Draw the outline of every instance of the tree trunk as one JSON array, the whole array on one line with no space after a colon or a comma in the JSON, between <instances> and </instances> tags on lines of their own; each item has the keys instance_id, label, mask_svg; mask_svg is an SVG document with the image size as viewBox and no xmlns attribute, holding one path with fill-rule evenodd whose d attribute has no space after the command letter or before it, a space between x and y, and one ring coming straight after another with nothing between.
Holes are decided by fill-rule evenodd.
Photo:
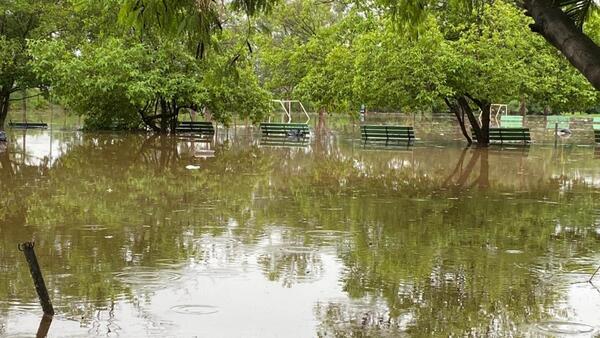
<instances>
[{"instance_id":1,"label":"tree trunk","mask_svg":"<svg viewBox=\"0 0 600 338\"><path fill-rule=\"evenodd\" d=\"M475 98L467 93L461 99L465 101L461 105L466 107L470 110L468 103L466 102L466 98L468 98L476 104L480 109L482 111L481 116L481 124L478 136L478 146L485 146L489 145L489 132L491 112L491 103L484 100L480 100Z\"/></svg>"},{"instance_id":2,"label":"tree trunk","mask_svg":"<svg viewBox=\"0 0 600 338\"><path fill-rule=\"evenodd\" d=\"M0 87L0 130L4 130L4 127L5 121L7 117L10 105L10 100L11 90L13 85L11 81L9 84L4 86Z\"/></svg>"},{"instance_id":3,"label":"tree trunk","mask_svg":"<svg viewBox=\"0 0 600 338\"><path fill-rule=\"evenodd\" d=\"M543 112L546 116L551 114L552 113L551 110L550 106L545 106L544 108L544 112Z\"/></svg>"},{"instance_id":4,"label":"tree trunk","mask_svg":"<svg viewBox=\"0 0 600 338\"><path fill-rule=\"evenodd\" d=\"M449 99L445 98L444 99L445 103L454 114L458 121L463 135L467 141L470 146L472 144L472 140L466 128L465 121L465 113L458 107L454 104L451 103Z\"/></svg>"},{"instance_id":5,"label":"tree trunk","mask_svg":"<svg viewBox=\"0 0 600 338\"><path fill-rule=\"evenodd\" d=\"M0 130L4 130L4 126L7 116L9 108L10 100L9 102L10 97L10 93L6 93L2 92L1 94L0 92Z\"/></svg>"},{"instance_id":6,"label":"tree trunk","mask_svg":"<svg viewBox=\"0 0 600 338\"><path fill-rule=\"evenodd\" d=\"M326 134L330 131L327 127L326 116L326 110L324 107L320 107L318 111L318 119L316 129L317 134Z\"/></svg>"},{"instance_id":7,"label":"tree trunk","mask_svg":"<svg viewBox=\"0 0 600 338\"><path fill-rule=\"evenodd\" d=\"M160 127L160 132L163 133L168 133L169 123L168 117L167 119L166 116L170 115L170 109L169 105L164 99L160 99L161 114L159 123Z\"/></svg>"},{"instance_id":8,"label":"tree trunk","mask_svg":"<svg viewBox=\"0 0 600 338\"><path fill-rule=\"evenodd\" d=\"M480 126L478 121L473 112L465 96L458 96L457 99L458 104L463 114L466 115L470 123L476 138L478 145L487 145L489 142L489 106L487 112L487 128L482 128L485 124L485 117L482 121L482 126Z\"/></svg>"},{"instance_id":9,"label":"tree trunk","mask_svg":"<svg viewBox=\"0 0 600 338\"><path fill-rule=\"evenodd\" d=\"M526 116L527 112L526 103L525 97L521 95L520 100L519 112L521 116Z\"/></svg>"},{"instance_id":10,"label":"tree trunk","mask_svg":"<svg viewBox=\"0 0 600 338\"><path fill-rule=\"evenodd\" d=\"M481 110L482 110L481 129L481 135L482 133L481 142L480 146L481 145L485 146L489 145L489 135L491 108L491 104L486 102L483 102L478 104Z\"/></svg>"},{"instance_id":11,"label":"tree trunk","mask_svg":"<svg viewBox=\"0 0 600 338\"><path fill-rule=\"evenodd\" d=\"M532 30L542 35L548 42L561 51L568 61L583 74L596 89L600 91L600 46L596 45L593 41L578 28L574 23L561 9L554 6L551 0L525 0L523 6L526 10L526 15L532 17L535 23L531 25Z\"/></svg>"}]
</instances>

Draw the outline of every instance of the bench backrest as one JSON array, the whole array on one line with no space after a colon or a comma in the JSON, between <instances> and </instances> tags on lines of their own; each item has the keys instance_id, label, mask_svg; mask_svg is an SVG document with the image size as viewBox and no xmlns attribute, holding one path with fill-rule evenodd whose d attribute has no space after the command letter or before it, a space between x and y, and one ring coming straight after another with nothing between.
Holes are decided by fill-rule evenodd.
<instances>
[{"instance_id":1,"label":"bench backrest","mask_svg":"<svg viewBox=\"0 0 600 338\"><path fill-rule=\"evenodd\" d=\"M555 129L557 124L559 129L569 129L570 117L566 116L555 115L551 115L546 117L546 122L547 120L546 127L548 129Z\"/></svg>"},{"instance_id":2,"label":"bench backrest","mask_svg":"<svg viewBox=\"0 0 600 338\"><path fill-rule=\"evenodd\" d=\"M518 116L502 115L500 119L500 124L502 128L518 128L523 126L523 116Z\"/></svg>"},{"instance_id":3,"label":"bench backrest","mask_svg":"<svg viewBox=\"0 0 600 338\"><path fill-rule=\"evenodd\" d=\"M214 134L214 127L212 122L204 121L181 121L177 123L176 132L196 132L204 134Z\"/></svg>"},{"instance_id":4,"label":"bench backrest","mask_svg":"<svg viewBox=\"0 0 600 338\"><path fill-rule=\"evenodd\" d=\"M528 128L489 128L489 137L490 141L502 141L500 142L509 141L525 141L527 142L531 140L530 136L530 132Z\"/></svg>"},{"instance_id":5,"label":"bench backrest","mask_svg":"<svg viewBox=\"0 0 600 338\"><path fill-rule=\"evenodd\" d=\"M9 124L10 127L21 128L38 128L42 129L44 128L48 128L48 124L43 122L16 122L10 121Z\"/></svg>"},{"instance_id":6,"label":"bench backrest","mask_svg":"<svg viewBox=\"0 0 600 338\"><path fill-rule=\"evenodd\" d=\"M310 134L310 130L308 124L302 123L268 123L260 123L260 128L264 136L288 136L288 134L293 133L293 136L304 137L308 137Z\"/></svg>"},{"instance_id":7,"label":"bench backrest","mask_svg":"<svg viewBox=\"0 0 600 338\"><path fill-rule=\"evenodd\" d=\"M181 121L177 123L180 126L213 126L212 122L204 121Z\"/></svg>"},{"instance_id":8,"label":"bench backrest","mask_svg":"<svg viewBox=\"0 0 600 338\"><path fill-rule=\"evenodd\" d=\"M415 138L414 131L413 127L407 126L383 125L361 125L361 137L365 140L410 140Z\"/></svg>"}]
</instances>

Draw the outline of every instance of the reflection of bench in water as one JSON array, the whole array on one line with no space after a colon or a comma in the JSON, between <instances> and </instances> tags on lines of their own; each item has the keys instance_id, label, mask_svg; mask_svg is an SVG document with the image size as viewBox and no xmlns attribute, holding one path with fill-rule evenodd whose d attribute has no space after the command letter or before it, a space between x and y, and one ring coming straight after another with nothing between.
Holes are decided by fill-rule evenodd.
<instances>
[{"instance_id":1,"label":"reflection of bench in water","mask_svg":"<svg viewBox=\"0 0 600 338\"><path fill-rule=\"evenodd\" d=\"M303 147L309 145L310 130L307 124L303 123L275 123L265 122L260 124L261 136L260 145L267 146Z\"/></svg>"},{"instance_id":2,"label":"reflection of bench in water","mask_svg":"<svg viewBox=\"0 0 600 338\"><path fill-rule=\"evenodd\" d=\"M414 142L415 138L413 127L405 126L383 125L361 125L361 139L364 141L365 145L369 142L374 142L385 143L386 145L393 144L400 144L409 145Z\"/></svg>"},{"instance_id":3,"label":"reflection of bench in water","mask_svg":"<svg viewBox=\"0 0 600 338\"><path fill-rule=\"evenodd\" d=\"M512 146L508 145L500 145L493 147L489 148L489 154L492 154L500 156L514 157L527 158L529 155L530 147L521 145Z\"/></svg>"},{"instance_id":4,"label":"reflection of bench in water","mask_svg":"<svg viewBox=\"0 0 600 338\"><path fill-rule=\"evenodd\" d=\"M525 144L531 142L530 133L529 128L489 128L489 139L490 143L498 143L502 144L507 143L517 143L521 142ZM475 139L475 134L473 130L473 136Z\"/></svg>"},{"instance_id":5,"label":"reflection of bench in water","mask_svg":"<svg viewBox=\"0 0 600 338\"><path fill-rule=\"evenodd\" d=\"M178 142L178 151L182 154L188 154L195 158L208 158L215 157L215 150L213 149L213 145L212 140L193 135L190 136L180 136L176 139L180 142Z\"/></svg>"},{"instance_id":6,"label":"reflection of bench in water","mask_svg":"<svg viewBox=\"0 0 600 338\"><path fill-rule=\"evenodd\" d=\"M596 146L594 150L594 157L598 159L600 159L600 146Z\"/></svg>"},{"instance_id":7,"label":"reflection of bench in water","mask_svg":"<svg viewBox=\"0 0 600 338\"><path fill-rule=\"evenodd\" d=\"M278 147L276 146L285 147L307 147L309 144L309 138L280 138L266 137L262 137L259 144L262 146L267 146Z\"/></svg>"},{"instance_id":8,"label":"reflection of bench in water","mask_svg":"<svg viewBox=\"0 0 600 338\"><path fill-rule=\"evenodd\" d=\"M213 124L210 122L184 121L180 121L176 127L175 132L178 133L191 133L209 136L213 136L215 132Z\"/></svg>"},{"instance_id":9,"label":"reflection of bench in water","mask_svg":"<svg viewBox=\"0 0 600 338\"><path fill-rule=\"evenodd\" d=\"M23 129L44 129L48 128L48 124L43 122L14 122L10 121L9 123L9 127Z\"/></svg>"}]
</instances>

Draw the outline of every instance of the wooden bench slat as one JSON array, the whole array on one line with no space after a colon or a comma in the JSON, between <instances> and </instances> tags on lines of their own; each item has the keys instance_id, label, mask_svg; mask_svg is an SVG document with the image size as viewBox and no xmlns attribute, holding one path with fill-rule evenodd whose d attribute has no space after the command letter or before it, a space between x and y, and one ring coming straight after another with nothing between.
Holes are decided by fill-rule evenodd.
<instances>
[{"instance_id":1,"label":"wooden bench slat","mask_svg":"<svg viewBox=\"0 0 600 338\"><path fill-rule=\"evenodd\" d=\"M413 127L406 126L384 125L361 125L361 137L363 141L384 142L388 143L391 142L411 142L415 140L415 137Z\"/></svg>"},{"instance_id":2,"label":"wooden bench slat","mask_svg":"<svg viewBox=\"0 0 600 338\"><path fill-rule=\"evenodd\" d=\"M490 142L501 142L499 143L508 142L523 142L527 143L531 141L531 138L529 128L489 128L489 138ZM472 134L475 139L475 134L472 129Z\"/></svg>"},{"instance_id":3,"label":"wooden bench slat","mask_svg":"<svg viewBox=\"0 0 600 338\"><path fill-rule=\"evenodd\" d=\"M14 122L10 121L9 123L9 127L18 128L24 128L39 129L43 129L48 128L48 124L43 122Z\"/></svg>"},{"instance_id":4,"label":"wooden bench slat","mask_svg":"<svg viewBox=\"0 0 600 338\"><path fill-rule=\"evenodd\" d=\"M205 135L215 135L215 130L212 122L204 121L180 121L176 127L174 132L185 133L197 133Z\"/></svg>"},{"instance_id":5,"label":"wooden bench slat","mask_svg":"<svg viewBox=\"0 0 600 338\"><path fill-rule=\"evenodd\" d=\"M308 124L304 123L280 123L264 122L259 125L262 134L262 138L264 139L273 137L279 140L291 139L294 140L307 140L310 136L310 130Z\"/></svg>"}]
</instances>

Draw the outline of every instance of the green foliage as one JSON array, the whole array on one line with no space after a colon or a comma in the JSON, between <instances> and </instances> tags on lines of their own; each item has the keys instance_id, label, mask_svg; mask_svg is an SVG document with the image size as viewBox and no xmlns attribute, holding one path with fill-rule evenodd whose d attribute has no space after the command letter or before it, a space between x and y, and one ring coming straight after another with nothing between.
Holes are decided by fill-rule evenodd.
<instances>
[{"instance_id":1,"label":"green foliage","mask_svg":"<svg viewBox=\"0 0 600 338\"><path fill-rule=\"evenodd\" d=\"M354 9L346 11L343 16L330 15L325 20L316 15L317 20L328 23L315 30L297 28L298 23L312 23L309 13L319 13L311 1L294 1L290 7L297 8L293 22L284 26L276 8L267 35L260 38L260 75L266 87L276 95L308 101L312 106L332 112L357 110L361 103L373 109L412 111L443 111L443 99L467 94L484 102L507 102L524 98L528 104L543 108L548 106L557 111L569 109L584 111L598 102L598 95L583 77L568 65L567 61L550 48L542 38L529 32L530 19L512 5L500 1L492 5L470 6L454 11L433 11L421 20L419 38L399 32L394 22ZM320 4L324 12L335 13L332 6ZM477 19L471 23L465 24L464 15ZM289 10L282 12L289 16Z\"/></svg>"},{"instance_id":2,"label":"green foliage","mask_svg":"<svg viewBox=\"0 0 600 338\"><path fill-rule=\"evenodd\" d=\"M237 68L232 67L229 58L225 55L214 54L202 60L196 59L184 45L175 42L159 40L155 43L149 44L112 38L101 42L82 44L79 49L72 51L62 41L44 41L32 42L32 48L35 58L32 66L40 77L53 85L53 92L63 103L79 114L86 116L86 126L92 128L104 128L108 127L135 128L142 122L141 116L165 113L164 103L177 112L182 108L208 107L216 121L227 122L233 112L240 112L242 116L259 121L268 106L268 95L258 85L254 74L250 71L248 62L240 62Z\"/></svg>"},{"instance_id":3,"label":"green foliage","mask_svg":"<svg viewBox=\"0 0 600 338\"><path fill-rule=\"evenodd\" d=\"M430 28L417 40L398 34L391 29L389 25L384 25L373 31L365 34L358 40L355 60L356 74L354 85L357 93L363 103L370 107L376 107L386 109L400 109L410 111L427 109L438 103L441 97L451 96L455 91L447 85L449 66L455 59L451 47L443 38L434 21L430 19Z\"/></svg>"},{"instance_id":4,"label":"green foliage","mask_svg":"<svg viewBox=\"0 0 600 338\"><path fill-rule=\"evenodd\" d=\"M35 87L40 85L27 64L29 60L27 45L28 39L36 39L50 36L50 34L61 34L62 30L59 23L64 17L68 4L41 1L23 0L0 1L0 91L2 98L7 97L13 92L28 88Z\"/></svg>"},{"instance_id":5,"label":"green foliage","mask_svg":"<svg viewBox=\"0 0 600 338\"><path fill-rule=\"evenodd\" d=\"M559 110L569 107L584 110L598 98L595 89L560 56L546 44L542 37L530 34L528 24L532 21L511 5L501 2L497 2L492 5L486 5L482 12L480 22L473 24L460 34L458 40L449 42L457 54L448 78L449 84L458 93L467 93L489 102L507 102L514 98L523 96Z\"/></svg>"}]
</instances>

